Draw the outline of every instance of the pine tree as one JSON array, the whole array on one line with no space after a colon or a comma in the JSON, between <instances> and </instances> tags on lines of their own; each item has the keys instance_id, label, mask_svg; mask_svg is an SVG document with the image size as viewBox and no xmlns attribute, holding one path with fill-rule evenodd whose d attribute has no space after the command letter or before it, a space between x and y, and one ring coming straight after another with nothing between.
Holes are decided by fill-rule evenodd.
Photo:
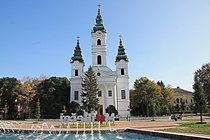
<instances>
[{"instance_id":1,"label":"pine tree","mask_svg":"<svg viewBox=\"0 0 210 140\"><path fill-rule=\"evenodd\" d=\"M194 79L194 83L193 87L194 91L194 96L195 108L194 106L195 112L201 113L200 114L200 123L203 123L203 117L202 119L203 111L204 113L207 109L207 100L206 96L203 91L203 88L201 82L200 82L198 77L195 75Z\"/></svg>"},{"instance_id":2,"label":"pine tree","mask_svg":"<svg viewBox=\"0 0 210 140\"><path fill-rule=\"evenodd\" d=\"M39 120L41 115L40 112L40 102L38 98L36 106L36 119Z\"/></svg>"},{"instance_id":3,"label":"pine tree","mask_svg":"<svg viewBox=\"0 0 210 140\"><path fill-rule=\"evenodd\" d=\"M93 67L89 67L87 73L86 71L85 76L82 80L82 90L81 94L82 100L82 109L89 113L92 111L94 111L98 108L98 104L99 100L97 97L98 88L97 85L97 79L95 74L92 68Z\"/></svg>"}]
</instances>

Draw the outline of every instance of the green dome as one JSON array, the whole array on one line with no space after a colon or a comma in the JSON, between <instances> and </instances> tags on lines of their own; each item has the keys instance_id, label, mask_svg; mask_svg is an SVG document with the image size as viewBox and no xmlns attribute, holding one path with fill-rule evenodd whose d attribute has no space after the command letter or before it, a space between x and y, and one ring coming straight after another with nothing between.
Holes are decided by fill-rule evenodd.
<instances>
[{"instance_id":1,"label":"green dome","mask_svg":"<svg viewBox=\"0 0 210 140\"><path fill-rule=\"evenodd\" d=\"M70 63L73 63L75 61L79 61L80 63L84 63L84 61L82 57L81 50L79 42L79 39L77 39L77 44L75 48L73 56L70 61Z\"/></svg>"}]
</instances>

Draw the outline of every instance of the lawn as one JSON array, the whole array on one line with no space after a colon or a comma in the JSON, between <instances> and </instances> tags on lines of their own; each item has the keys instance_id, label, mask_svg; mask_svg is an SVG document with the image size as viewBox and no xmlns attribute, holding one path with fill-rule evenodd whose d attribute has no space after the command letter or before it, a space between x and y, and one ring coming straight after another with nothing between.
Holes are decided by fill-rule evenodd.
<instances>
[{"instance_id":1,"label":"lawn","mask_svg":"<svg viewBox=\"0 0 210 140\"><path fill-rule=\"evenodd\" d=\"M210 124L206 123L208 124L198 124L198 123L194 121L189 121L191 122L183 122L179 123L180 125L179 127L175 128L164 129L163 131L172 132L187 133L202 134L210 135Z\"/></svg>"}]
</instances>

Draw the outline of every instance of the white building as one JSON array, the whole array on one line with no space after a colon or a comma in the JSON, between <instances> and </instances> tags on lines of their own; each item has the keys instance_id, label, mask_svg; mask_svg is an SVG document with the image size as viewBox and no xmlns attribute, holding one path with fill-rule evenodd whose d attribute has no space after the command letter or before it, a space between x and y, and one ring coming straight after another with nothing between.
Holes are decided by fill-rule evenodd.
<instances>
[{"instance_id":1,"label":"white building","mask_svg":"<svg viewBox=\"0 0 210 140\"><path fill-rule=\"evenodd\" d=\"M91 33L92 39L92 67L97 76L97 81L99 90L98 95L100 105L98 110L98 114L105 114L105 109L110 105L114 105L118 111L120 116L127 117L125 116L130 115L129 108L130 104L129 93L129 87L128 64L128 59L126 53L125 55L125 50L122 44L122 39L120 38L117 56L115 60L116 70L112 71L107 65L107 33L103 24L102 18L100 14L100 4L98 7L98 14L96 18L96 23ZM71 65L71 84L70 101L77 101L80 105L82 100L80 96L81 90L81 85L82 81L81 77L84 76L84 61L82 57L81 48L80 49L79 39L77 39L77 44L75 48L73 56L70 61ZM117 46L116 49L117 52Z\"/></svg>"}]
</instances>

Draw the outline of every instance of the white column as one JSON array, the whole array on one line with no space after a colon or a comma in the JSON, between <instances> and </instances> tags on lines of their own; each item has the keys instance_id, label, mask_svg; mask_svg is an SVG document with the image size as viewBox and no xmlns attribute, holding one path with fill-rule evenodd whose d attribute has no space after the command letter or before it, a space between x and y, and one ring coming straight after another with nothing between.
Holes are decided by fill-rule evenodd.
<instances>
[{"instance_id":1,"label":"white column","mask_svg":"<svg viewBox=\"0 0 210 140\"><path fill-rule=\"evenodd\" d=\"M103 108L105 114L105 110L107 107L107 86L108 85L104 84L104 107Z\"/></svg>"},{"instance_id":2,"label":"white column","mask_svg":"<svg viewBox=\"0 0 210 140\"><path fill-rule=\"evenodd\" d=\"M112 84L113 94L113 105L116 107L114 108L118 108L116 106L116 84Z\"/></svg>"}]
</instances>

